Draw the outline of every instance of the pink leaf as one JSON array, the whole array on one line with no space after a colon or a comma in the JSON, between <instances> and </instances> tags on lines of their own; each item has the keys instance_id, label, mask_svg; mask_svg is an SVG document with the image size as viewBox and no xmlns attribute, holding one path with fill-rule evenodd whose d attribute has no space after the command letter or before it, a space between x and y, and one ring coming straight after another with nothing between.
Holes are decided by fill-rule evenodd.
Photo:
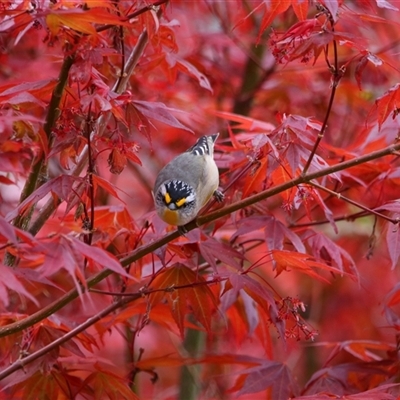
<instances>
[{"instance_id":1,"label":"pink leaf","mask_svg":"<svg viewBox=\"0 0 400 400\"><path fill-rule=\"evenodd\" d=\"M236 260L237 258L241 260L244 258L242 254L233 249L229 246L214 239L214 238L209 237L205 240L200 242L199 246L201 254L212 267L217 271L217 265L215 260L217 259L224 263L233 267L239 270L241 269L241 264Z\"/></svg>"},{"instance_id":2,"label":"pink leaf","mask_svg":"<svg viewBox=\"0 0 400 400\"><path fill-rule=\"evenodd\" d=\"M307 230L303 236L308 237L307 241L310 245L313 253L316 259L337 267L340 271L344 272L348 270L356 276L358 277L358 274L356 266L352 258L343 248L339 246L325 235L311 230Z\"/></svg>"},{"instance_id":3,"label":"pink leaf","mask_svg":"<svg viewBox=\"0 0 400 400\"><path fill-rule=\"evenodd\" d=\"M389 9L394 11L398 11L399 9L388 2L389 1L383 0L376 0L377 6L381 8L384 8Z\"/></svg>"},{"instance_id":4,"label":"pink leaf","mask_svg":"<svg viewBox=\"0 0 400 400\"><path fill-rule=\"evenodd\" d=\"M14 227L2 217L0 215L0 235L4 236L7 240L13 242L11 243L16 243L17 239Z\"/></svg>"},{"instance_id":5,"label":"pink leaf","mask_svg":"<svg viewBox=\"0 0 400 400\"><path fill-rule=\"evenodd\" d=\"M182 129L190 132L194 132L189 128L180 123L179 120L169 111L175 111L169 108L164 104L160 102L153 102L141 101L137 100L132 102L132 105L147 118L153 119L175 128Z\"/></svg>"},{"instance_id":6,"label":"pink leaf","mask_svg":"<svg viewBox=\"0 0 400 400\"><path fill-rule=\"evenodd\" d=\"M94 246L90 246L75 238L68 238L71 242L73 248L89 259L90 259L102 266L130 279L133 277L128 274L117 259L112 255L105 250Z\"/></svg>"},{"instance_id":7,"label":"pink leaf","mask_svg":"<svg viewBox=\"0 0 400 400\"><path fill-rule=\"evenodd\" d=\"M336 22L338 17L337 14L339 6L338 1L334 0L323 0L322 3L324 4L331 14L332 17L335 22Z\"/></svg>"},{"instance_id":8,"label":"pink leaf","mask_svg":"<svg viewBox=\"0 0 400 400\"><path fill-rule=\"evenodd\" d=\"M271 398L275 400L285 400L292 397L295 391L294 384L291 373L287 366L282 363L268 360L260 359L260 364L256 366L248 368L240 373L245 375L244 381L238 393L238 396L246 394L252 394L264 391L269 388L271 388Z\"/></svg>"},{"instance_id":9,"label":"pink leaf","mask_svg":"<svg viewBox=\"0 0 400 400\"><path fill-rule=\"evenodd\" d=\"M70 196L73 191L73 186L75 182L82 182L82 178L70 176L71 175L62 175L47 182L41 186L36 190L21 203L20 203L18 207L6 215L6 220L10 221L19 215L24 213L26 210L28 208L43 198L51 192L57 195L61 200L65 200Z\"/></svg>"},{"instance_id":10,"label":"pink leaf","mask_svg":"<svg viewBox=\"0 0 400 400\"><path fill-rule=\"evenodd\" d=\"M26 290L22 284L15 275L13 269L4 265L0 264L0 274L1 278L0 283L0 299L4 304L7 307L9 303L9 298L7 290L12 290L16 292L21 295L25 296L38 306L40 305L37 300Z\"/></svg>"},{"instance_id":11,"label":"pink leaf","mask_svg":"<svg viewBox=\"0 0 400 400\"><path fill-rule=\"evenodd\" d=\"M265 233L265 240L269 249L282 249L285 238L289 239L298 252L302 253L306 252L304 245L299 237L282 223L278 220L271 216L266 216L262 217L256 216L258 217L249 217L241 220L238 224L239 227L232 237L233 240L239 236L252 232L256 230L263 229Z\"/></svg>"},{"instance_id":12,"label":"pink leaf","mask_svg":"<svg viewBox=\"0 0 400 400\"><path fill-rule=\"evenodd\" d=\"M386 234L386 241L389 253L390 258L392 263L391 268L394 269L398 262L400 254L400 235L399 224L395 225L390 223L388 223ZM400 214L396 213L391 217L396 218L400 217Z\"/></svg>"}]
</instances>

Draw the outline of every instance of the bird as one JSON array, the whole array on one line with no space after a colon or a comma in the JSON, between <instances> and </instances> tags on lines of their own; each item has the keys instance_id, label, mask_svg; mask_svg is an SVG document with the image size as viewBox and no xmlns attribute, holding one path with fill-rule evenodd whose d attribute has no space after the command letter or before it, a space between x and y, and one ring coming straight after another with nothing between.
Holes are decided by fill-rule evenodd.
<instances>
[{"instance_id":1,"label":"bird","mask_svg":"<svg viewBox=\"0 0 400 400\"><path fill-rule=\"evenodd\" d=\"M222 192L218 190L219 182L219 171L214 159L214 145L220 133L211 135L206 135L199 138L195 144L186 151L176 157L163 167L156 178L153 193L156 211L159 217L167 224L177 226L184 234L185 230L182 227L196 218L200 210L208 203L213 195L219 203L223 200L224 196Z\"/></svg>"}]
</instances>

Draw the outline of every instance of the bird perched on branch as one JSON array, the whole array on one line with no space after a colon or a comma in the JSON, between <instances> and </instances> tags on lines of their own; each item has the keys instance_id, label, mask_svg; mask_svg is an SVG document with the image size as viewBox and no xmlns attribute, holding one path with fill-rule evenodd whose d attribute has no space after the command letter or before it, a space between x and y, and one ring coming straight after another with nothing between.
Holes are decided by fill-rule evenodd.
<instances>
[{"instance_id":1,"label":"bird perched on branch","mask_svg":"<svg viewBox=\"0 0 400 400\"><path fill-rule=\"evenodd\" d=\"M159 173L154 186L154 198L156 210L161 219L170 225L174 225L180 227L195 219L202 207L206 205L213 195L219 202L223 200L224 195L218 190L219 180L219 172L213 156L214 152L214 145L219 135L218 133L213 135L205 136L200 137L194 145L185 152L177 156L164 167Z\"/></svg>"}]
</instances>

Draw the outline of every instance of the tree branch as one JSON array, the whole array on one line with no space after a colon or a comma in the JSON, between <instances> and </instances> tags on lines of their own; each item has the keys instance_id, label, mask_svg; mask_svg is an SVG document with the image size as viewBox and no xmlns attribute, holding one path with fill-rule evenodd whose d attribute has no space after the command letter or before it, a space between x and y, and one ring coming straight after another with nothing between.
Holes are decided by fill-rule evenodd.
<instances>
[{"instance_id":1,"label":"tree branch","mask_svg":"<svg viewBox=\"0 0 400 400\"><path fill-rule=\"evenodd\" d=\"M203 216L199 217L185 226L188 232L200 226L213 221L273 196L300 184L343 170L386 156L391 155L400 150L400 143L396 143L380 150L372 152L363 156L352 159L309 174L305 176L300 176L282 184L254 195L245 199ZM76 287L59 299L26 318L16 322L0 328L0 337L2 337L18 332L31 326L56 312L73 300L78 297L79 294ZM169 243L180 236L180 233L176 230L149 244L144 245L135 250L130 254L120 260L122 266L127 267L132 263L137 261L146 255ZM111 270L104 270L87 280L86 284L89 289L113 273ZM83 286L80 290L84 291Z\"/></svg>"},{"instance_id":2,"label":"tree branch","mask_svg":"<svg viewBox=\"0 0 400 400\"><path fill-rule=\"evenodd\" d=\"M44 131L49 142L51 142L51 136L54 125L60 113L59 107L64 89L67 82L70 69L73 65L74 59L74 55L68 55L64 60L58 79L58 81L53 91L48 110L46 120L44 126ZM36 189L40 174L42 171L45 159L45 155L43 152L38 160L34 160L32 170L28 177L21 194L20 202L24 201L32 192ZM14 226L25 230L29 222L30 216L28 212L28 216L23 217L19 216L14 221Z\"/></svg>"},{"instance_id":3,"label":"tree branch","mask_svg":"<svg viewBox=\"0 0 400 400\"><path fill-rule=\"evenodd\" d=\"M68 79L69 72L74 62L75 57L72 55L65 56L65 58L59 74L58 81L53 91L48 110L44 127L44 131L47 137L49 143L51 143L51 134L56 121L60 113L60 109L59 108L63 92ZM31 171L22 190L19 202L21 203L29 196L33 193L40 184L40 177L42 173L44 176L45 159L46 157L43 151L38 158L33 160ZM14 219L13 224L16 227L27 231L35 205L33 205L23 216L19 215ZM9 266L13 265L15 261L15 257L6 252L4 263Z\"/></svg>"},{"instance_id":4,"label":"tree branch","mask_svg":"<svg viewBox=\"0 0 400 400\"><path fill-rule=\"evenodd\" d=\"M360 157L355 158L332 166L306 175L305 176L301 175L293 179L275 187L256 194L238 202L206 215L197 218L197 220L191 222L186 226L189 230L194 229L196 221L200 225L211 222L226 215L238 210L249 206L300 184L309 182L314 179L329 175L339 171L343 170L389 155L391 155L400 148L400 143L396 143L380 150L375 151Z\"/></svg>"},{"instance_id":5,"label":"tree branch","mask_svg":"<svg viewBox=\"0 0 400 400\"><path fill-rule=\"evenodd\" d=\"M24 369L24 366L32 362L71 339L109 314L121 307L141 298L146 295L149 295L156 292L169 292L195 286L206 285L217 283L221 281L221 279L216 279L209 281L195 282L192 284L179 285L174 287L142 290L134 293L128 293L122 298L105 308L98 313L64 335L25 357L18 360L0 372L0 381L20 369Z\"/></svg>"}]
</instances>

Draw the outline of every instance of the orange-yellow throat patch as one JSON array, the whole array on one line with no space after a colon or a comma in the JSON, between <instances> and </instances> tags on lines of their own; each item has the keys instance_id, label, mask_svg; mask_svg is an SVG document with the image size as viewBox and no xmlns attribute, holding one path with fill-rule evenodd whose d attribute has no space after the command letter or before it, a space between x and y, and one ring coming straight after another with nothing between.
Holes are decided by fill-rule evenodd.
<instances>
[{"instance_id":1,"label":"orange-yellow throat patch","mask_svg":"<svg viewBox=\"0 0 400 400\"><path fill-rule=\"evenodd\" d=\"M174 210L166 209L163 215L163 217L164 221L171 225L175 225L176 226L178 222L178 211Z\"/></svg>"}]
</instances>

